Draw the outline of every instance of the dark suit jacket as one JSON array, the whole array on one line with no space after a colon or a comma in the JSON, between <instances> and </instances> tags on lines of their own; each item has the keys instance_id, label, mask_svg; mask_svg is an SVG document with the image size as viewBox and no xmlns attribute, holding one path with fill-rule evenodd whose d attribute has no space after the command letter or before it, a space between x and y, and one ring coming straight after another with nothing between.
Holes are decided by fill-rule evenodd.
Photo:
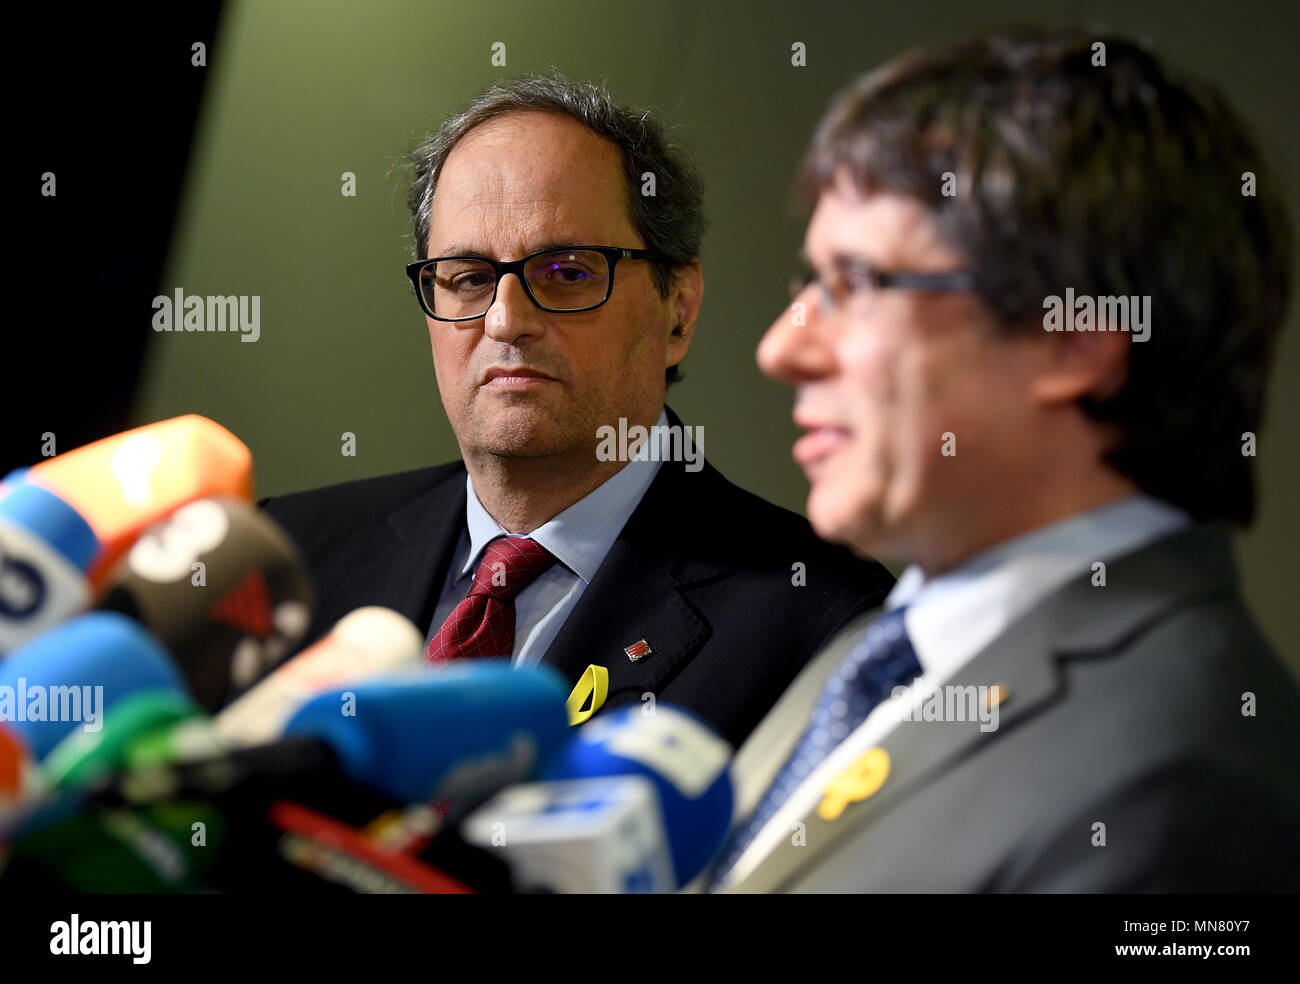
<instances>
[{"instance_id":1,"label":"dark suit jacket","mask_svg":"<svg viewBox=\"0 0 1300 984\"><path fill-rule=\"evenodd\" d=\"M605 708L640 700L644 692L698 714L736 745L746 736L808 659L847 621L882 602L894 580L885 568L816 539L805 519L737 488L706 463L700 472L686 472L684 463L666 461L543 658L574 684L592 663L609 669L609 692ZM315 639L355 607L380 604L406 615L424 632L431 622L465 518L465 467L459 462L263 500L264 509L296 542L317 585L318 607L308 639ZM623 649L643 638L654 651L633 664ZM795 585L794 564L805 564L806 586Z\"/></svg>"},{"instance_id":2,"label":"dark suit jacket","mask_svg":"<svg viewBox=\"0 0 1300 984\"><path fill-rule=\"evenodd\" d=\"M973 724L904 722L882 741L892 766L882 786L829 823L808 811L805 847L784 840L736 890L816 892L1139 891L1300 890L1300 693L1260 633L1239 596L1227 530L1205 524L1176 533L1107 564L1107 585L1094 587L1087 575L1058 590L1008 629L961 670L950 683L1008 687L997 730L985 733ZM783 734L796 741L808 721L805 702L796 725L784 706L789 694L755 732L741 754L751 762L784 760ZM831 671L820 657L807 668L824 679ZM816 691L816 681L800 680L806 692Z\"/></svg>"}]
</instances>

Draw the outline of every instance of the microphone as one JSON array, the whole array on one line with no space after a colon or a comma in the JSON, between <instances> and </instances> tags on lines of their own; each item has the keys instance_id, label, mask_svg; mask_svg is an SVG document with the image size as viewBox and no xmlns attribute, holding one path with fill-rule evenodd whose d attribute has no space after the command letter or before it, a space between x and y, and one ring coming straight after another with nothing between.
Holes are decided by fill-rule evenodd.
<instances>
[{"instance_id":1,"label":"microphone","mask_svg":"<svg viewBox=\"0 0 1300 984\"><path fill-rule=\"evenodd\" d=\"M301 803L280 800L271 805L266 819L279 833L277 852L282 862L301 871L308 879L303 887L314 892L321 881L354 892L370 894L469 894L484 890L498 892L509 890L508 874L497 858L457 856L451 860L480 880L467 883L462 876L432 864L423 857L385 848L367 829L361 829Z\"/></svg>"},{"instance_id":2,"label":"microphone","mask_svg":"<svg viewBox=\"0 0 1300 984\"><path fill-rule=\"evenodd\" d=\"M399 614L377 606L360 609L342 618L331 634L276 668L271 674L211 719L187 695L164 691L141 691L126 698L106 714L103 730L96 734L74 733L63 740L44 761L44 772L51 786L86 786L97 774L212 759L236 747L273 743L297 708L326 687L379 674L385 670L423 662L422 639L412 623Z\"/></svg>"},{"instance_id":3,"label":"microphone","mask_svg":"<svg viewBox=\"0 0 1300 984\"><path fill-rule=\"evenodd\" d=\"M146 529L117 568L98 607L130 616L143 624L168 649L187 680L192 697L204 708L213 712L234 695L248 688L288 654L309 628L312 610L311 588L293 543L274 522L237 498L205 498L183 505L162 521Z\"/></svg>"},{"instance_id":4,"label":"microphone","mask_svg":"<svg viewBox=\"0 0 1300 984\"><path fill-rule=\"evenodd\" d=\"M0 656L87 607L91 589L85 573L99 550L99 543L88 523L77 511L55 495L38 486L6 480L7 490L0 499Z\"/></svg>"},{"instance_id":5,"label":"microphone","mask_svg":"<svg viewBox=\"0 0 1300 984\"><path fill-rule=\"evenodd\" d=\"M374 605L357 610L342 618L329 635L285 662L211 719L186 696L161 692L143 692L128 698L106 716L105 727L97 742L93 736L71 735L47 757L44 771L54 785L84 784L92 773L147 765L168 764L211 758L236 746L252 746L275 741L294 712L311 697L332 686L365 679L399 667L422 663L424 642L415 626L401 614Z\"/></svg>"},{"instance_id":6,"label":"microphone","mask_svg":"<svg viewBox=\"0 0 1300 984\"><path fill-rule=\"evenodd\" d=\"M0 726L8 727L21 738L33 759L39 762L68 734L82 724L90 732L102 727L102 715L126 695L149 688L184 692L184 683L174 663L163 648L139 624L116 612L90 612L70 619L17 649L0 666Z\"/></svg>"},{"instance_id":7,"label":"microphone","mask_svg":"<svg viewBox=\"0 0 1300 984\"><path fill-rule=\"evenodd\" d=\"M7 823L11 817L15 816L33 794L36 778L35 767L19 735L4 724L0 724L0 825ZM4 857L0 851L0 861Z\"/></svg>"},{"instance_id":8,"label":"microphone","mask_svg":"<svg viewBox=\"0 0 1300 984\"><path fill-rule=\"evenodd\" d=\"M88 893L157 893L199 891L205 887L205 875L221 855L221 846L227 834L226 818L210 804L199 802L161 802L137 809L85 807L78 798L63 798L29 820L12 844L9 860L0 874L0 886L15 897L65 891Z\"/></svg>"},{"instance_id":9,"label":"microphone","mask_svg":"<svg viewBox=\"0 0 1300 984\"><path fill-rule=\"evenodd\" d=\"M549 667L514 671L506 661L481 661L431 672L426 667L315 696L293 715L275 742L240 748L217 748L204 755L176 754L176 735L191 730L212 735L199 718L187 718L185 701L143 696L123 711L121 727L102 743L112 748L96 761L104 761L121 749L116 761L130 770L107 778L102 785L118 790L123 802L143 802L184 789L208 799L245 782L269 782L278 790L295 777L342 776L397 804L425 803L433 797L470 796L533 776L539 761L560 746L568 729L563 678ZM61 776L78 775L95 778L71 745L55 764Z\"/></svg>"},{"instance_id":10,"label":"microphone","mask_svg":"<svg viewBox=\"0 0 1300 984\"><path fill-rule=\"evenodd\" d=\"M289 720L285 736L271 744L225 751L201 760L170 763L92 778L81 799L97 810L117 813L165 803L207 803L215 810L228 837L219 868L211 869L209 883L216 886L259 885L267 881L267 857L275 857L279 878L290 868L318 883L330 871L345 883L344 868L358 877L353 888L391 883L359 874L358 863L379 864L374 857L347 849L340 858L329 825L319 828L326 848L305 843L300 829L291 848L282 843L289 829L273 822L272 807L278 803L296 804L353 827L400 804L425 803L432 795L468 797L532 775L537 763L561 744L568 731L563 678L549 667L516 671L501 661L449 667L434 674L421 665L417 671L314 697ZM428 868L463 857L469 846L454 851L455 839L446 830L419 852L401 852ZM486 881L502 891L509 885L505 863L496 855L472 850L476 870L498 873ZM29 818L17 837L21 841L44 825ZM409 888L431 891L437 880L402 881ZM456 879L456 869L448 863L443 874Z\"/></svg>"},{"instance_id":11,"label":"microphone","mask_svg":"<svg viewBox=\"0 0 1300 984\"><path fill-rule=\"evenodd\" d=\"M581 894L667 893L678 887L669 846L653 784L641 776L608 776L578 780L526 783L509 786L467 817L459 829L466 841L484 849L495 848L509 864L513 881L519 892Z\"/></svg>"},{"instance_id":12,"label":"microphone","mask_svg":"<svg viewBox=\"0 0 1300 984\"><path fill-rule=\"evenodd\" d=\"M507 660L478 659L431 672L424 665L391 677L317 695L301 707L285 725L284 737L311 737L329 744L338 756L343 772L359 783L368 784L402 803L453 800L467 808L474 799L493 793L506 784L532 777L539 763L562 743L568 732L567 687L559 673L547 665L515 670Z\"/></svg>"},{"instance_id":13,"label":"microphone","mask_svg":"<svg viewBox=\"0 0 1300 984\"><path fill-rule=\"evenodd\" d=\"M15 488L24 481L29 469L25 467L20 467L12 470L0 478L0 501L6 496Z\"/></svg>"},{"instance_id":14,"label":"microphone","mask_svg":"<svg viewBox=\"0 0 1300 984\"><path fill-rule=\"evenodd\" d=\"M616 709L578 729L542 767L538 782L505 790L466 819L461 831L469 842L501 850L510 862L517 882L537 889L568 892L658 892L678 889L697 877L721 847L733 813L733 789L728 769L731 747L708 726L683 710L660 704L650 713L637 706Z\"/></svg>"},{"instance_id":15,"label":"microphone","mask_svg":"<svg viewBox=\"0 0 1300 984\"><path fill-rule=\"evenodd\" d=\"M272 673L226 707L214 719L217 732L232 744L251 745L269 741L281 733L295 711L318 693L345 684L362 681L389 670L418 665L423 661L423 636L408 618L378 605L354 610L338 622L328 635L277 667Z\"/></svg>"},{"instance_id":16,"label":"microphone","mask_svg":"<svg viewBox=\"0 0 1300 984\"><path fill-rule=\"evenodd\" d=\"M75 730L62 739L50 752L42 764L45 782L53 788L74 788L88 785L100 777L117 771L125 765L135 745L161 732L170 734L177 723L197 720L207 721L201 708L184 692L174 690L142 689L125 696L104 713L102 728L95 732Z\"/></svg>"},{"instance_id":17,"label":"microphone","mask_svg":"<svg viewBox=\"0 0 1300 984\"><path fill-rule=\"evenodd\" d=\"M320 743L294 738L273 746L237 751L211 762L116 776L79 795L66 795L27 820L14 841L13 860L0 883L8 890L46 892L58 886L94 892L214 890L218 891L417 893L509 892L509 872L500 857L472 848L445 831L419 851L406 844L393 845L391 831L414 813L433 811L407 809L343 776Z\"/></svg>"},{"instance_id":18,"label":"microphone","mask_svg":"<svg viewBox=\"0 0 1300 984\"><path fill-rule=\"evenodd\" d=\"M308 737L291 737L264 746L225 750L205 760L173 762L95 778L76 800L82 810L118 816L125 810L146 811L170 804L179 815L200 803L217 817L224 845L218 859L208 866L207 885L223 892L250 888L280 891L317 890L322 880L350 891L384 892L510 891L509 871L500 857L474 849L445 830L428 843L428 835L437 831L436 815L428 807L407 808L374 782L356 783L341 770L339 757L327 742ZM46 816L69 812L66 793L60 809L46 805L44 816L30 817L18 832L19 844L50 823ZM415 814L423 816L418 836L410 830L395 845L394 826L408 827Z\"/></svg>"},{"instance_id":19,"label":"microphone","mask_svg":"<svg viewBox=\"0 0 1300 984\"><path fill-rule=\"evenodd\" d=\"M143 529L185 503L204 497L230 495L249 501L252 490L252 457L247 447L226 429L206 418L191 414L136 428L75 449L33 465L21 479L52 491L86 518L101 543L101 552L90 572L91 583L98 585L109 569L133 543Z\"/></svg>"}]
</instances>

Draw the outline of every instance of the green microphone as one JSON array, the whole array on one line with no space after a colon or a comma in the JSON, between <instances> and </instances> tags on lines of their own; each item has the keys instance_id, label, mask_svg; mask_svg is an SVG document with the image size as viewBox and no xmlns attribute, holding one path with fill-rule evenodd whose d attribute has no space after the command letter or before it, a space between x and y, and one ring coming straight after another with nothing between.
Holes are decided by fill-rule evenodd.
<instances>
[{"instance_id":1,"label":"green microphone","mask_svg":"<svg viewBox=\"0 0 1300 984\"><path fill-rule=\"evenodd\" d=\"M177 800L154 803L137 809L103 808L79 809L19 838L13 845L2 883L6 892L20 893L26 889L45 893L55 888L87 893L169 893L202 891L209 869L219 857L228 832L226 819L215 805L197 800Z\"/></svg>"},{"instance_id":2,"label":"green microphone","mask_svg":"<svg viewBox=\"0 0 1300 984\"><path fill-rule=\"evenodd\" d=\"M158 740L157 735L169 733L177 724L205 716L203 709L183 692L149 688L126 696L105 711L99 731L74 730L53 748L42 766L47 785L57 789L74 789L87 787L99 778L119 771L128 765L133 746L147 739Z\"/></svg>"}]
</instances>

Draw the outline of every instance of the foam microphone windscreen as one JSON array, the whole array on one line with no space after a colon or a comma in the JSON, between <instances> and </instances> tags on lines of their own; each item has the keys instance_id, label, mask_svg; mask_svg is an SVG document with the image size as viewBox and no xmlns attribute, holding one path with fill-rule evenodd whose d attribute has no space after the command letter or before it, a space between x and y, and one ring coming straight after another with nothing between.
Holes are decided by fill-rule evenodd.
<instances>
[{"instance_id":1,"label":"foam microphone windscreen","mask_svg":"<svg viewBox=\"0 0 1300 984\"><path fill-rule=\"evenodd\" d=\"M139 690L154 689L184 691L184 679L168 654L141 625L120 613L90 612L70 619L14 651L0 666L0 723L19 734L36 762L42 760L64 737L79 727L92 732L103 727L103 714L123 698Z\"/></svg>"},{"instance_id":2,"label":"foam microphone windscreen","mask_svg":"<svg viewBox=\"0 0 1300 984\"><path fill-rule=\"evenodd\" d=\"M221 711L216 720L217 731L232 742L245 745L269 741L278 736L297 709L318 693L347 683L358 682L398 667L419 666L424 656L424 638L411 621L393 610L371 605L351 612L338 622L328 635L288 660Z\"/></svg>"},{"instance_id":3,"label":"foam microphone windscreen","mask_svg":"<svg viewBox=\"0 0 1300 984\"><path fill-rule=\"evenodd\" d=\"M140 621L170 652L183 673L196 702L212 712L263 677L290 653L311 623L312 589L292 541L273 521L242 500L224 497L191 502L144 531L116 570L99 607L124 613Z\"/></svg>"},{"instance_id":4,"label":"foam microphone windscreen","mask_svg":"<svg viewBox=\"0 0 1300 984\"><path fill-rule=\"evenodd\" d=\"M191 414L139 427L66 452L33 465L21 479L54 492L86 518L101 543L102 551L89 572L92 584L96 584L128 549L144 528L194 499L224 495L250 500L253 486L251 452L238 438L212 420Z\"/></svg>"},{"instance_id":5,"label":"foam microphone windscreen","mask_svg":"<svg viewBox=\"0 0 1300 984\"><path fill-rule=\"evenodd\" d=\"M99 542L89 524L74 508L46 489L23 482L12 485L0 500L0 657L86 607L91 593L86 572L99 552Z\"/></svg>"},{"instance_id":6,"label":"foam microphone windscreen","mask_svg":"<svg viewBox=\"0 0 1300 984\"><path fill-rule=\"evenodd\" d=\"M370 784L402 803L454 800L466 805L512 782L532 777L541 761L563 741L568 731L565 680L549 666L513 670L508 660L479 660L453 664L434 673L423 667L387 679L364 682L317 695L296 712L285 727L285 736L312 736L326 742L336 751L345 773L358 782Z\"/></svg>"}]
</instances>

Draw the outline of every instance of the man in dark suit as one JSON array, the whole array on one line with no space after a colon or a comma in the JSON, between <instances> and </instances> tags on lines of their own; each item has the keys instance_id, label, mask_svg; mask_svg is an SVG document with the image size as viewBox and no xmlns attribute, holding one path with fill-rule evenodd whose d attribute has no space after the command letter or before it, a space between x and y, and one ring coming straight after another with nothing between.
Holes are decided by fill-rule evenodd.
<instances>
[{"instance_id":1,"label":"man in dark suit","mask_svg":"<svg viewBox=\"0 0 1300 984\"><path fill-rule=\"evenodd\" d=\"M414 155L415 179L410 198L418 260L407 268L428 323L437 384L464 459L458 463L275 498L263 506L296 540L317 582L320 600L312 638L356 606L379 604L401 611L426 630L430 662L507 655L518 665L551 664L572 681L583 711L654 698L692 710L738 744L815 651L848 620L879 604L894 580L883 567L816 539L805 520L735 487L704 461L702 435L666 409L663 397L690 345L704 289L698 254L703 227L700 181L692 165L646 114L615 104L602 90L543 76L496 83L441 126Z\"/></svg>"},{"instance_id":2,"label":"man in dark suit","mask_svg":"<svg viewBox=\"0 0 1300 984\"><path fill-rule=\"evenodd\" d=\"M824 537L909 564L879 615L861 618L809 664L741 750L735 766L741 818L708 882L713 891L1282 891L1300 888L1300 701L1295 683L1254 623L1237 586L1227 524L1249 522L1254 504L1251 465L1271 347L1284 315L1291 259L1289 227L1269 172L1241 123L1211 89L1173 77L1150 52L1117 38L1027 32L903 55L846 90L819 125L802 172L811 215L804 246L814 277L760 343L760 366L799 388L794 420L810 431L795 447L811 483L808 517Z\"/></svg>"}]
</instances>

